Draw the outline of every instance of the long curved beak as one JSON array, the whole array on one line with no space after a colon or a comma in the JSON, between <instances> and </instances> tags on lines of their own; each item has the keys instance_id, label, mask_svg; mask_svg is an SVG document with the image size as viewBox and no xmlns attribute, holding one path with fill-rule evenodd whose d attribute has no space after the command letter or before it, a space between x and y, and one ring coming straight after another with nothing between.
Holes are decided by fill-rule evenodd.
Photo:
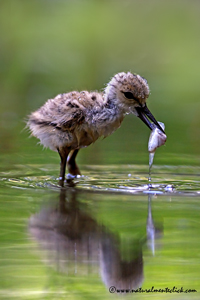
<instances>
[{"instance_id":1,"label":"long curved beak","mask_svg":"<svg viewBox=\"0 0 200 300\"><path fill-rule=\"evenodd\" d=\"M136 110L138 114L138 116L152 131L155 127L155 126L165 134L165 132L156 120L150 111L147 107L146 105L143 107L136 107Z\"/></svg>"}]
</instances>

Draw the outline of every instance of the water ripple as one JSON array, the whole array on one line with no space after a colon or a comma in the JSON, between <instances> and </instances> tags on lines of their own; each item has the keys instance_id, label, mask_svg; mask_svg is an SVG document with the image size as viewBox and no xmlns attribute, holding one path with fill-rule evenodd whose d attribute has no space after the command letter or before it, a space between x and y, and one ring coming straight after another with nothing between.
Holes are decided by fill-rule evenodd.
<instances>
[{"instance_id":1,"label":"water ripple","mask_svg":"<svg viewBox=\"0 0 200 300\"><path fill-rule=\"evenodd\" d=\"M99 166L93 165L91 166L82 166L83 174L85 175L80 176L73 181L77 189L96 191L117 192L136 194L141 193L164 194L200 195L200 168L191 166L154 166L151 183L148 180L148 167L143 165L115 165ZM52 165L44 167L43 165L23 166L18 165L12 170L0 173L0 185L7 186L14 188L49 188L58 189L58 178L54 175L58 173L58 166L52 166Z\"/></svg>"}]
</instances>

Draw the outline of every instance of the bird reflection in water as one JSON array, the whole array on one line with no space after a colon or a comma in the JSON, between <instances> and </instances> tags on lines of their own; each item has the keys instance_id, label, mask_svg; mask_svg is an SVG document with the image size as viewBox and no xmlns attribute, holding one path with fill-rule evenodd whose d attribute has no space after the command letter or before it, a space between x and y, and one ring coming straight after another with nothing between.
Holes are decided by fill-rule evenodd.
<instances>
[{"instance_id":1,"label":"bird reflection in water","mask_svg":"<svg viewBox=\"0 0 200 300\"><path fill-rule=\"evenodd\" d=\"M77 200L78 192L74 188L61 189L59 203L55 206L43 208L38 214L32 215L29 221L29 231L31 235L39 244L43 254L45 254L45 262L57 269L57 271L71 275L76 273L80 274L87 274L96 272L100 268L102 280L107 287L114 286L119 290L124 289L136 289L142 286L144 276L143 275L142 243L137 240L133 239L123 243L123 248L128 255L124 258L121 252L121 242L119 237L104 226L99 224L95 219L86 209L86 204ZM147 240L153 235L148 233L155 229L150 212L150 201L147 222ZM155 239L151 238L150 239L153 243Z\"/></svg>"}]
</instances>

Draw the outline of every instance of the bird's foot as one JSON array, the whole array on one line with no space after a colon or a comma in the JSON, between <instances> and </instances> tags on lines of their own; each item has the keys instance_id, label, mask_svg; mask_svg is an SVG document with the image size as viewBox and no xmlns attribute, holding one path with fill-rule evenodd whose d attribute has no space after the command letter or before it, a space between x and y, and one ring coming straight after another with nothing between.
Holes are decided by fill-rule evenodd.
<instances>
[{"instance_id":1,"label":"bird's foot","mask_svg":"<svg viewBox=\"0 0 200 300\"><path fill-rule=\"evenodd\" d=\"M65 186L65 182L66 182L66 186L69 187L74 187L75 185L74 181L73 180L77 177L70 174L67 174L66 179L67 180L63 179L65 178L59 177L59 183L60 187L64 187Z\"/></svg>"}]
</instances>

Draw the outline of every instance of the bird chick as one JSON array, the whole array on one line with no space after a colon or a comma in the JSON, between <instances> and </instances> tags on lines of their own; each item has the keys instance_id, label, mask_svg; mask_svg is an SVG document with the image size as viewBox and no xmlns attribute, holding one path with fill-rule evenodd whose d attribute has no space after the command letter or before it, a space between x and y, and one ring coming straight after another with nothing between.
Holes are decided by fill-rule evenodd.
<instances>
[{"instance_id":1,"label":"bird chick","mask_svg":"<svg viewBox=\"0 0 200 300\"><path fill-rule=\"evenodd\" d=\"M50 99L40 108L36 111L30 114L27 124L33 136L37 137L44 146L58 152L61 160L60 171L60 185L63 186L65 177L66 163L68 168L69 173L73 175L77 175L81 174L75 160L77 154L80 148L88 146L96 141L100 136L106 137L119 128L126 114L133 113L138 117L152 130L155 126L164 132L156 120L146 106L146 101L149 95L149 87L146 79L136 74L122 72L115 75L107 85L103 93L83 91L79 92L75 91L57 95L54 99Z\"/></svg>"}]
</instances>

